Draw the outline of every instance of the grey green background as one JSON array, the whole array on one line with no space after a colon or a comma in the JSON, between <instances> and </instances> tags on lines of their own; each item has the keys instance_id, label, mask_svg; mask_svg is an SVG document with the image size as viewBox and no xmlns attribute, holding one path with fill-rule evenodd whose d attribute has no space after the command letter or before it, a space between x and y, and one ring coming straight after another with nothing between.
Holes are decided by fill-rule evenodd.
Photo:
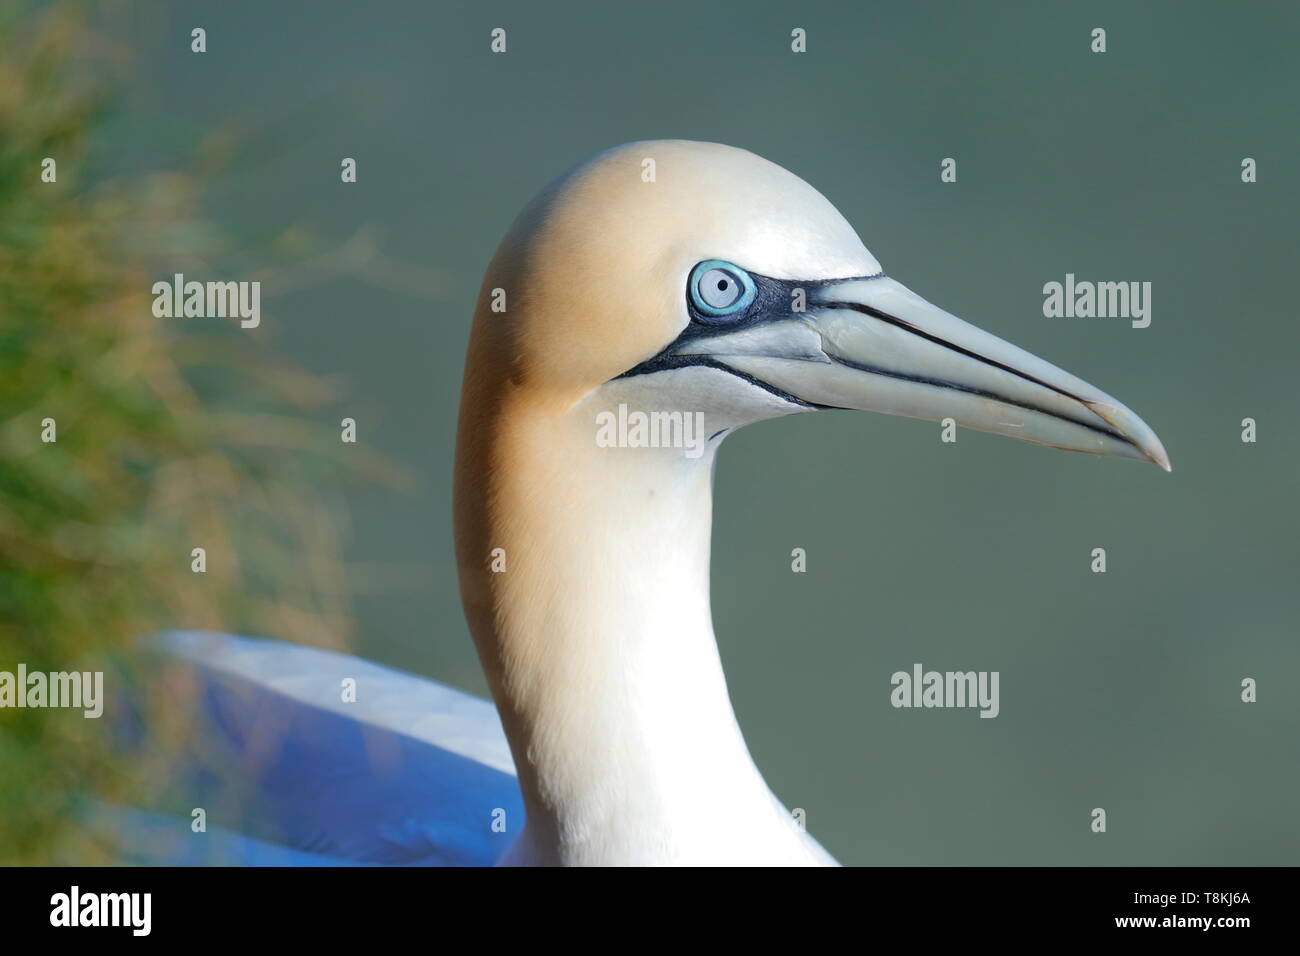
<instances>
[{"instance_id":1,"label":"grey green background","mask_svg":"<svg viewBox=\"0 0 1300 956\"><path fill-rule=\"evenodd\" d=\"M1292 864L1300 861L1297 608L1297 211L1300 8L1288 3L913 4L248 2L131 4L114 28L135 63L128 93L110 127L105 173L185 166L197 141L217 129L241 133L248 147L215 181L208 210L252 247L293 222L341 242L366 227L395 266L380 284L340 275L263 299L264 328L282 353L343 383L363 441L409 466L410 492L350 491L360 655L484 693L459 606L451 542L452 450L464 346L481 272L518 208L556 173L597 150L632 139L682 137L744 146L804 177L837 205L890 273L929 299L1118 396L1157 429L1176 471L1062 453L966 431L946 446L932 424L853 413L800 416L750 427L727 440L718 464L713 586L716 626L736 708L756 760L779 797L806 809L810 830L846 864ZM1000 670L1002 715L891 709L888 676L916 661L937 669ZM1153 324L1043 318L1041 287L1070 271L1080 278L1153 282ZM339 183L340 157L358 158L359 183ZM490 55L488 32L506 27L510 52ZM209 53L189 53L191 27L207 28ZM1109 573L1089 573L1091 548L1107 548ZM1239 681L1259 679L1259 703L1239 702ZM1243 156L1259 161L1259 183L1239 182ZM788 51L793 26L808 30L808 53ZM1238 440L1244 416L1259 421L1258 444ZM1110 831L1091 834L1089 812L1106 807ZM789 571L794 546L808 549L808 574ZM1094 26L1108 30L1108 53L1088 51ZM940 183L939 162L957 158L958 183ZM726 813L702 794L700 813Z\"/></svg>"}]
</instances>

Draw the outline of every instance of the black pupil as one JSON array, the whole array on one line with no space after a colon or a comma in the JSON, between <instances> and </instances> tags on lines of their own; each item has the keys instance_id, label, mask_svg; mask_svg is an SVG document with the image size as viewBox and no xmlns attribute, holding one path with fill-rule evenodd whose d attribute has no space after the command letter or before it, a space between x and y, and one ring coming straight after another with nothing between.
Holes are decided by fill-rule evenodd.
<instances>
[{"instance_id":1,"label":"black pupil","mask_svg":"<svg viewBox=\"0 0 1300 956\"><path fill-rule=\"evenodd\" d=\"M728 284L727 280L723 279L718 282L717 286L718 290L723 291L727 290Z\"/></svg>"}]
</instances>

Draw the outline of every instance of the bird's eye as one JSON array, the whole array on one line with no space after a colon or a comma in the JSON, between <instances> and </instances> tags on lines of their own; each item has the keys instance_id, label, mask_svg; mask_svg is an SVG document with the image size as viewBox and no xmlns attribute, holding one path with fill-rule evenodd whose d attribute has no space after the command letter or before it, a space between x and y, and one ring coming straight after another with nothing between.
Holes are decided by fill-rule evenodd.
<instances>
[{"instance_id":1,"label":"bird's eye","mask_svg":"<svg viewBox=\"0 0 1300 956\"><path fill-rule=\"evenodd\" d=\"M736 266L719 260L707 260L698 264L692 271L689 283L690 298L696 309L706 317L715 318L735 315L750 305L755 295L755 285L748 273Z\"/></svg>"}]
</instances>

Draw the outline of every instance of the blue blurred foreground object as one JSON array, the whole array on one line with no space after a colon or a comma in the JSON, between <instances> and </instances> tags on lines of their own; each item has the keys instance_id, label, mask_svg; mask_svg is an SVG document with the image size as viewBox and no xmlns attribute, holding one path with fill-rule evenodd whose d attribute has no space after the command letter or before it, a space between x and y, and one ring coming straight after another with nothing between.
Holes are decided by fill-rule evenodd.
<instances>
[{"instance_id":1,"label":"blue blurred foreground object","mask_svg":"<svg viewBox=\"0 0 1300 956\"><path fill-rule=\"evenodd\" d=\"M509 749L492 704L448 687L334 652L214 633L186 632L163 635L159 649L175 663L163 673L195 690L202 749L191 768L181 769L182 786L169 811L100 808L97 821L116 830L125 862L148 864L315 865L491 865L509 845L511 824L522 823L523 811ZM192 832L192 809L203 808L207 832Z\"/></svg>"}]
</instances>

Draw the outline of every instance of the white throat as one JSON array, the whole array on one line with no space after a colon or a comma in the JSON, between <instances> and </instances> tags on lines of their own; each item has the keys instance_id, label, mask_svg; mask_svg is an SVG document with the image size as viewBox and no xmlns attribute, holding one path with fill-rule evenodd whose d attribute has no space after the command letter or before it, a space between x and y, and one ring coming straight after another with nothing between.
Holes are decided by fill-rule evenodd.
<instances>
[{"instance_id":1,"label":"white throat","mask_svg":"<svg viewBox=\"0 0 1300 956\"><path fill-rule=\"evenodd\" d=\"M752 761L731 707L711 622L709 591L712 473L716 440L695 458L677 448L604 448L597 445L595 414L620 400L617 387L559 417L505 401L492 438L469 448L463 434L458 472L458 522L482 533L459 533L467 613L512 746L528 813L527 829L511 852L508 862L582 864L762 864L831 862L769 791ZM488 553L504 548L505 571L491 572ZM474 499L481 510L480 525L465 517ZM478 550L480 568L467 567L466 550Z\"/></svg>"}]
</instances>

